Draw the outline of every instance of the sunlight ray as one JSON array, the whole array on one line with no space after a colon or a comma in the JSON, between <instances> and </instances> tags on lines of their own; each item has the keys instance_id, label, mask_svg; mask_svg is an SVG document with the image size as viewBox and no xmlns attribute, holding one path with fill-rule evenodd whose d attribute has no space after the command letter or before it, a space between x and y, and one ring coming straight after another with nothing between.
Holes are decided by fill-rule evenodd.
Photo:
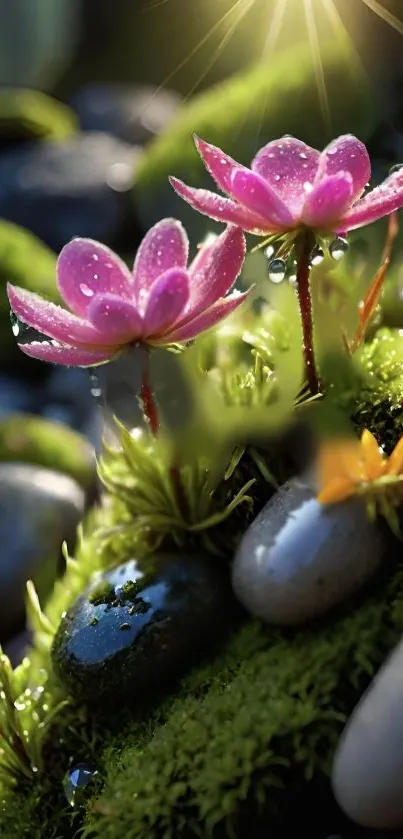
<instances>
[{"instance_id":1,"label":"sunlight ray","mask_svg":"<svg viewBox=\"0 0 403 839\"><path fill-rule=\"evenodd\" d=\"M262 56L264 57L269 51L275 47L283 26L285 16L288 4L288 0L277 0L277 2L272 17L267 37L264 44Z\"/></svg>"},{"instance_id":2,"label":"sunlight ray","mask_svg":"<svg viewBox=\"0 0 403 839\"><path fill-rule=\"evenodd\" d=\"M312 0L304 0L304 7L308 33L309 42L311 47L320 103L325 124L326 129L329 134L329 140L331 135L331 117L326 85L321 57L319 41L314 11L312 4Z\"/></svg>"},{"instance_id":3,"label":"sunlight ray","mask_svg":"<svg viewBox=\"0 0 403 839\"><path fill-rule=\"evenodd\" d=\"M403 21L399 20L393 13L389 11L378 2L378 0L361 0L367 7L398 32L403 35Z\"/></svg>"}]
</instances>

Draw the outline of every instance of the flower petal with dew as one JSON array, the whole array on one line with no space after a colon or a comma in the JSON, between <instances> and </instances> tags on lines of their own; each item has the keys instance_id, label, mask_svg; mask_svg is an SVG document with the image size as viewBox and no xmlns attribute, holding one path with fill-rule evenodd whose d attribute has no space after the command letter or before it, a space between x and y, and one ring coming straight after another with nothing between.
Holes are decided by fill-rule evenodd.
<instances>
[{"instance_id":1,"label":"flower petal with dew","mask_svg":"<svg viewBox=\"0 0 403 839\"><path fill-rule=\"evenodd\" d=\"M59 364L79 366L93 366L110 360L134 343L166 345L195 338L201 332L210 328L237 308L248 294L228 296L241 270L246 251L244 235L239 227L229 226L213 243L201 248L193 263L187 266L189 245L186 232L178 220L164 219L156 224L145 236L137 254L132 272L119 257L104 245L89 239L75 238L63 248L57 262L57 279L60 292L69 310L44 300L32 292L10 285L8 292L11 307L18 319L50 340L19 344L21 350L31 357Z\"/></svg>"},{"instance_id":2,"label":"flower petal with dew","mask_svg":"<svg viewBox=\"0 0 403 839\"><path fill-rule=\"evenodd\" d=\"M257 153L249 168L242 166L213 145L197 138L196 145L206 167L220 188L228 197L224 198L204 189L194 189L171 177L171 183L178 194L196 209L216 220L221 220L239 225L246 231L262 236L282 234L308 227L321 235L347 232L367 224L393 212L403 206L403 170L394 171L381 185L362 197L371 174L370 160L365 145L353 135L343 135L330 143L321 153L295 138L287 136L270 142Z\"/></svg>"}]
</instances>

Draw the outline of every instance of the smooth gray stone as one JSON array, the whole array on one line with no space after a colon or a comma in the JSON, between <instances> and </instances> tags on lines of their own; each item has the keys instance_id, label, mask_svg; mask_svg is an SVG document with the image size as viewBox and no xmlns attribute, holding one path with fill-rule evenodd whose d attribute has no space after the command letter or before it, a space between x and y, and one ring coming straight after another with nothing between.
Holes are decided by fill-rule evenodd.
<instances>
[{"instance_id":1,"label":"smooth gray stone","mask_svg":"<svg viewBox=\"0 0 403 839\"><path fill-rule=\"evenodd\" d=\"M74 135L58 142L27 143L22 146L5 150L0 156L0 216L30 230L57 252L74 236L88 237L111 243L129 226L132 237L136 235L136 228L129 198L135 177L135 173L142 154L141 150L105 133L88 132Z\"/></svg>"},{"instance_id":2,"label":"smooth gray stone","mask_svg":"<svg viewBox=\"0 0 403 839\"><path fill-rule=\"evenodd\" d=\"M292 625L301 623L327 612L361 587L376 572L385 549L383 533L377 524L369 521L363 502L353 498L338 504L323 506L316 500L314 488L302 479L292 478L278 490L247 530L239 546L233 564L232 579L235 592L241 603L255 616L275 625Z\"/></svg>"},{"instance_id":3,"label":"smooth gray stone","mask_svg":"<svg viewBox=\"0 0 403 839\"><path fill-rule=\"evenodd\" d=\"M19 463L2 463L0 467L0 638L1 642L23 624L26 582L31 579L35 582L41 600L51 591L60 566L61 544L66 539L71 550L74 543L77 526L83 514L85 502L84 492L74 480L60 473L30 465Z\"/></svg>"},{"instance_id":4,"label":"smooth gray stone","mask_svg":"<svg viewBox=\"0 0 403 839\"><path fill-rule=\"evenodd\" d=\"M181 96L173 90L156 88L150 85L108 84L92 84L86 86L77 92L70 103L79 116L82 131L106 132L131 144L142 146L164 131L176 115L181 103Z\"/></svg>"},{"instance_id":5,"label":"smooth gray stone","mask_svg":"<svg viewBox=\"0 0 403 839\"><path fill-rule=\"evenodd\" d=\"M364 826L379 829L403 828L403 641L401 641L390 657L382 667L355 709L343 732L335 756L332 775L333 791L340 806L351 819Z\"/></svg>"}]
</instances>

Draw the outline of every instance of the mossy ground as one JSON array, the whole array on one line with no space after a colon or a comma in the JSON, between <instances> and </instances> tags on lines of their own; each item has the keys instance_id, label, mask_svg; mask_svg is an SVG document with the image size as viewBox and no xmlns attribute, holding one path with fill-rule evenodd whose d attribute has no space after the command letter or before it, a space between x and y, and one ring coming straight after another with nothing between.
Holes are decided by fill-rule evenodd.
<instances>
[{"instance_id":1,"label":"mossy ground","mask_svg":"<svg viewBox=\"0 0 403 839\"><path fill-rule=\"evenodd\" d=\"M266 831L281 825L290 828L290 800L328 778L333 751L345 719L375 671L403 631L403 577L399 543L391 541L388 572L354 602L319 624L296 631L280 631L249 619L214 656L188 674L167 697L133 714L128 710L110 717L100 716L70 702L60 707L52 722L48 716L66 698L50 669L50 646L61 615L96 571L146 553L155 545L189 549L199 546L216 550L217 562L227 562L249 519L255 515L273 491L271 477L278 475L278 464L271 448L239 447L230 469L206 487L204 467L194 463L182 472L189 505L185 516L178 506L174 483L166 470L163 448L122 431L122 450L106 452L101 472L108 490L103 506L91 513L80 536L75 561L67 557L67 570L42 614L30 588L29 619L36 633L28 665L11 678L10 702L0 709L9 744L16 743L23 756L12 773L5 754L0 761L5 796L0 831L6 839L71 839L75 836L97 839L188 839L192 837L250 837L251 824L264 825ZM400 434L401 337L398 331L385 330L361 350L357 362L358 376L343 406L360 428L380 403L375 423L379 443L388 445ZM241 352L232 377L222 376L221 387L230 401L250 403L250 397L271 410L277 403L275 352L269 342L264 352L264 332L249 325L247 347L255 366L247 369ZM100 776L85 809L72 814L63 797L62 779L69 766L82 761L96 765ZM219 358L218 338L207 338L200 357ZM390 415L385 408L393 402L397 410ZM293 831L298 824L298 811L294 812ZM6 789L13 776L17 783ZM5 682L4 662L0 681ZM38 684L46 689L38 695Z\"/></svg>"}]
</instances>

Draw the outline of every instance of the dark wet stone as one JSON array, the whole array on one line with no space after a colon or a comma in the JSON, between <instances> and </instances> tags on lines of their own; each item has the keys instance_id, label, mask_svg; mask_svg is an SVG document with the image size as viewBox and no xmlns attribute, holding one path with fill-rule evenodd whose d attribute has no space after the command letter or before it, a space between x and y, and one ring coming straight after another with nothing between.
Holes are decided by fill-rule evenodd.
<instances>
[{"instance_id":1,"label":"dark wet stone","mask_svg":"<svg viewBox=\"0 0 403 839\"><path fill-rule=\"evenodd\" d=\"M23 624L26 581L32 579L35 583L42 603L50 592L59 569L62 543L66 538L71 549L74 543L76 528L84 511L84 492L72 478L58 473L32 465L16 463L2 463L0 467L0 542L1 546L0 561L0 641L4 640Z\"/></svg>"},{"instance_id":2,"label":"dark wet stone","mask_svg":"<svg viewBox=\"0 0 403 839\"><path fill-rule=\"evenodd\" d=\"M0 374L0 420L8 415L16 411L31 412L35 410L37 401L35 389L25 382L4 374Z\"/></svg>"},{"instance_id":3,"label":"dark wet stone","mask_svg":"<svg viewBox=\"0 0 403 839\"><path fill-rule=\"evenodd\" d=\"M98 772L87 764L83 763L79 763L68 770L63 780L63 787L66 798L69 804L73 809L84 805L88 797L88 787L98 777Z\"/></svg>"},{"instance_id":4,"label":"dark wet stone","mask_svg":"<svg viewBox=\"0 0 403 839\"><path fill-rule=\"evenodd\" d=\"M74 236L90 237L106 242L113 242L127 226L133 223L130 194L140 150L106 134L98 133L76 134L61 142L30 144L3 152L0 156L0 216L29 229L56 251Z\"/></svg>"},{"instance_id":5,"label":"dark wet stone","mask_svg":"<svg viewBox=\"0 0 403 839\"><path fill-rule=\"evenodd\" d=\"M309 484L298 478L292 478L278 490L247 530L239 546L233 565L233 587L240 601L254 616L259 617L271 624L286 625L298 624L326 613L360 588L377 570L386 548L383 529L376 523L370 523L363 501L352 498L342 503L323 506L316 499L316 493Z\"/></svg>"},{"instance_id":6,"label":"dark wet stone","mask_svg":"<svg viewBox=\"0 0 403 839\"><path fill-rule=\"evenodd\" d=\"M142 86L95 84L86 86L76 93L70 103L78 115L83 131L106 132L134 145L143 145L158 135L168 126L175 115L181 102L180 94L170 90L158 90L151 86Z\"/></svg>"},{"instance_id":7,"label":"dark wet stone","mask_svg":"<svg viewBox=\"0 0 403 839\"><path fill-rule=\"evenodd\" d=\"M228 632L240 611L231 590L228 573L217 558L206 556L178 556L172 555L155 555L142 564L132 560L97 578L85 593L77 599L62 620L54 640L52 656L55 671L72 695L79 700L106 706L142 704L206 652L210 645Z\"/></svg>"}]
</instances>

